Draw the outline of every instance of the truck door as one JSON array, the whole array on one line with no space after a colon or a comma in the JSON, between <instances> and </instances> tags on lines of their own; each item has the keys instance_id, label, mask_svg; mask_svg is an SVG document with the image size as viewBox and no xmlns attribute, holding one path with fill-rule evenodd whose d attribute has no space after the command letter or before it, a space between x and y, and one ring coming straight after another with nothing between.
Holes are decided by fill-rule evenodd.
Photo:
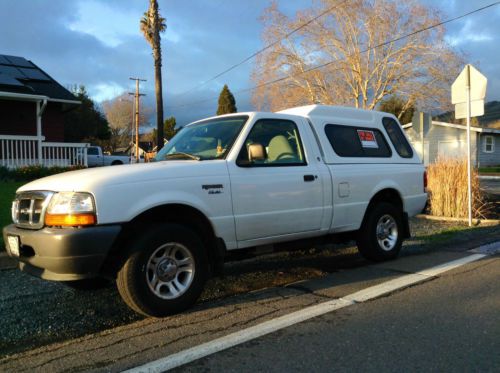
<instances>
[{"instance_id":1,"label":"truck door","mask_svg":"<svg viewBox=\"0 0 500 373\"><path fill-rule=\"evenodd\" d=\"M283 119L259 119L254 124L247 136L235 162L228 162L231 185L233 208L237 238L239 242L270 237L304 233L321 229L323 214L323 183L315 162L308 161L308 156L313 157L305 149L304 137L299 129L305 123L298 123L293 120ZM264 151L264 158L249 162L248 147L252 144L261 144Z\"/></svg>"},{"instance_id":2,"label":"truck door","mask_svg":"<svg viewBox=\"0 0 500 373\"><path fill-rule=\"evenodd\" d=\"M102 158L99 154L99 149L100 148L91 146L87 148L87 158L88 166L90 167L99 166L103 164Z\"/></svg>"}]
</instances>

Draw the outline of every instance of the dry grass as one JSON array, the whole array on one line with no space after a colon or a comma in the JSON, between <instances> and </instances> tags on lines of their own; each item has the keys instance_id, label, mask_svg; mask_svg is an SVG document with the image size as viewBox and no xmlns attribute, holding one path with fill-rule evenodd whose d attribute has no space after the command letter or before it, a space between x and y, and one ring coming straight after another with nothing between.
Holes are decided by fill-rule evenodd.
<instances>
[{"instance_id":1,"label":"dry grass","mask_svg":"<svg viewBox=\"0 0 500 373\"><path fill-rule=\"evenodd\" d=\"M467 177L467 160L454 158L439 158L436 163L429 165L427 172L428 174L428 186L430 210L432 215L439 216L461 218L468 218ZM472 194L473 202L472 206L473 218L484 218L488 211L488 204L485 200L484 195L480 188L477 169L472 168Z\"/></svg>"}]
</instances>

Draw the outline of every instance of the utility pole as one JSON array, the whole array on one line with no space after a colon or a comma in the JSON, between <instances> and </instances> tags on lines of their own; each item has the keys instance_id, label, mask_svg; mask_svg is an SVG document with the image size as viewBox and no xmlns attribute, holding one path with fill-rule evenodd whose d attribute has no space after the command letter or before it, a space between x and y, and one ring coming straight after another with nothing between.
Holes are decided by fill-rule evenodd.
<instances>
[{"instance_id":1,"label":"utility pole","mask_svg":"<svg viewBox=\"0 0 500 373\"><path fill-rule=\"evenodd\" d=\"M136 163L139 163L140 158L139 155L139 125L140 125L139 121L140 115L139 117L140 109L140 96L145 96L145 94L141 94L140 92L140 88L139 83L141 81L145 82L146 80L145 79L137 78L129 78L130 80L134 80L136 83L136 88L135 93L133 92L129 92L129 95L134 95L135 99L135 153Z\"/></svg>"}]
</instances>

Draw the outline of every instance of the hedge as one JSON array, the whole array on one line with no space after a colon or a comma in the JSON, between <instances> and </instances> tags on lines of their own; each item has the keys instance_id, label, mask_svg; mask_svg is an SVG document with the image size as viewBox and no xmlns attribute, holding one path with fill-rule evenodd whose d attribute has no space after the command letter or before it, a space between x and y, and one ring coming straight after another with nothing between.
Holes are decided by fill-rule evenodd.
<instances>
[{"instance_id":1,"label":"hedge","mask_svg":"<svg viewBox=\"0 0 500 373\"><path fill-rule=\"evenodd\" d=\"M2 166L0 166L0 181L26 181L26 182L38 179L44 177L60 173L81 169L86 167L80 166L58 167L47 167L36 165L31 166L26 166L18 168L12 169Z\"/></svg>"}]
</instances>

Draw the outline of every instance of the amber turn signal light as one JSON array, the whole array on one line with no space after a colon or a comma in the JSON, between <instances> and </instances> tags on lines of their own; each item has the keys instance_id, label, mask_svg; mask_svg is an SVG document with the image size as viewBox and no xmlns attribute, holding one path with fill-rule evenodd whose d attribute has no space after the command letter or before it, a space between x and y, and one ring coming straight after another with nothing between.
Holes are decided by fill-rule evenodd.
<instances>
[{"instance_id":1,"label":"amber turn signal light","mask_svg":"<svg viewBox=\"0 0 500 373\"><path fill-rule=\"evenodd\" d=\"M45 219L45 224L49 226L77 226L94 225L96 222L96 218L94 214L85 214L46 214Z\"/></svg>"}]
</instances>

